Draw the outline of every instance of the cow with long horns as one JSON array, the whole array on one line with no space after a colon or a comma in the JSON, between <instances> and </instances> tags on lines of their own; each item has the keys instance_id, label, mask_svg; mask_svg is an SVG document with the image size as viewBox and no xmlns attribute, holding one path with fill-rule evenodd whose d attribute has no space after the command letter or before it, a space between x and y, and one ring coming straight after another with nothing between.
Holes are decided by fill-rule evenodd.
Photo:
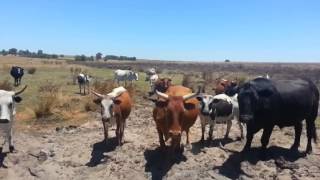
<instances>
[{"instance_id":1,"label":"cow with long horns","mask_svg":"<svg viewBox=\"0 0 320 180\"><path fill-rule=\"evenodd\" d=\"M198 102L195 97L200 93L194 93L188 88L181 86L170 86L166 92L164 93L157 91L156 92L160 99L156 101L156 106L153 111L153 117L155 121L159 137L160 145L163 149L165 146L165 142L171 137L171 147L175 150L179 150L180 148L181 135L184 130L187 136L186 140L186 144L189 145L189 131L190 127L194 124L197 118L199 113L199 109L197 108Z\"/></svg>"},{"instance_id":2,"label":"cow with long horns","mask_svg":"<svg viewBox=\"0 0 320 180\"><path fill-rule=\"evenodd\" d=\"M101 111L102 121L104 129L104 133L105 141L107 141L108 137L108 123L110 123L114 118L116 122L116 136L118 141L118 145L122 145L123 143L124 130L126 121L131 111L132 103L132 101L128 92L125 88L121 87L119 87L114 89L109 93L107 95L103 95L93 91L91 92L94 94L99 98L93 102L101 105Z\"/></svg>"},{"instance_id":3,"label":"cow with long horns","mask_svg":"<svg viewBox=\"0 0 320 180\"><path fill-rule=\"evenodd\" d=\"M15 114L16 114L16 107L15 109L16 103L17 103L21 102L22 98L18 95L20 94L28 87L26 86L21 90L16 92L12 91L0 90L0 121L1 127L5 128L6 134L6 141L7 143L8 141L10 153L14 151L14 147L12 135L12 126Z\"/></svg>"}]
</instances>

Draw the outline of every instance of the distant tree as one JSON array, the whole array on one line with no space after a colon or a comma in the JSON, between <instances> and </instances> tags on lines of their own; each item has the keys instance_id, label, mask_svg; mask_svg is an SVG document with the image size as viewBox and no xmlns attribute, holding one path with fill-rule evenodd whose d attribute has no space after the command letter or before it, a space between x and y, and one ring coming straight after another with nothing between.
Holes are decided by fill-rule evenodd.
<instances>
[{"instance_id":1,"label":"distant tree","mask_svg":"<svg viewBox=\"0 0 320 180\"><path fill-rule=\"evenodd\" d=\"M1 52L1 55L5 56L9 53L7 51L3 49Z\"/></svg>"},{"instance_id":2,"label":"distant tree","mask_svg":"<svg viewBox=\"0 0 320 180\"><path fill-rule=\"evenodd\" d=\"M94 61L94 56L89 56L91 57L87 58L87 60L92 61Z\"/></svg>"},{"instance_id":3,"label":"distant tree","mask_svg":"<svg viewBox=\"0 0 320 180\"><path fill-rule=\"evenodd\" d=\"M16 48L13 48L9 49L9 50L8 54L15 55L17 55L17 49Z\"/></svg>"},{"instance_id":4,"label":"distant tree","mask_svg":"<svg viewBox=\"0 0 320 180\"><path fill-rule=\"evenodd\" d=\"M39 58L44 57L43 51L42 50L38 50L37 53L38 57L41 57Z\"/></svg>"},{"instance_id":5,"label":"distant tree","mask_svg":"<svg viewBox=\"0 0 320 180\"><path fill-rule=\"evenodd\" d=\"M228 60L230 59L226 59L225 62L227 62L227 63L232 61Z\"/></svg>"},{"instance_id":6,"label":"distant tree","mask_svg":"<svg viewBox=\"0 0 320 180\"><path fill-rule=\"evenodd\" d=\"M102 59L102 53L98 52L96 55L96 60L98 60Z\"/></svg>"},{"instance_id":7,"label":"distant tree","mask_svg":"<svg viewBox=\"0 0 320 180\"><path fill-rule=\"evenodd\" d=\"M65 56L62 54L60 55L58 56L62 58Z\"/></svg>"}]
</instances>

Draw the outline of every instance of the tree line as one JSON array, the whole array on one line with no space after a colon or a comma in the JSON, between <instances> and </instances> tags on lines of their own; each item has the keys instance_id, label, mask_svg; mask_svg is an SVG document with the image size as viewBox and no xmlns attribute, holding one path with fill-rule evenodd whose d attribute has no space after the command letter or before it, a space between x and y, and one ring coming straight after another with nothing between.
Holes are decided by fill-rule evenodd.
<instances>
[{"instance_id":1,"label":"tree line","mask_svg":"<svg viewBox=\"0 0 320 180\"><path fill-rule=\"evenodd\" d=\"M28 50L19 50L15 48L11 48L7 50L3 49L4 50L0 51L0 55L6 56L7 55L11 55L25 57L38 58L57 59L60 57L64 58L64 55L50 54L44 53L43 50L39 50L36 52L32 52ZM102 53L98 52L94 58L94 56L78 55L74 56L74 59L77 61L90 61L99 60L103 59L104 61L113 60L123 60L136 61L136 57L121 56L111 55L107 55L103 57Z\"/></svg>"},{"instance_id":2,"label":"tree line","mask_svg":"<svg viewBox=\"0 0 320 180\"><path fill-rule=\"evenodd\" d=\"M94 56L78 55L75 56L75 60L78 61L90 61L99 60L103 59L104 61L113 60L121 60L119 61L123 60L136 61L136 57L121 56L111 55L107 55L103 57L102 54L103 53L98 52L94 58Z\"/></svg>"},{"instance_id":3,"label":"tree line","mask_svg":"<svg viewBox=\"0 0 320 180\"><path fill-rule=\"evenodd\" d=\"M64 57L64 55L50 54L44 53L43 50L39 50L36 52L32 52L28 50L19 50L15 48L11 48L7 50L3 49L0 53L0 55L6 56L7 55L12 55L24 57L39 58L56 59L60 56L60 57Z\"/></svg>"}]
</instances>

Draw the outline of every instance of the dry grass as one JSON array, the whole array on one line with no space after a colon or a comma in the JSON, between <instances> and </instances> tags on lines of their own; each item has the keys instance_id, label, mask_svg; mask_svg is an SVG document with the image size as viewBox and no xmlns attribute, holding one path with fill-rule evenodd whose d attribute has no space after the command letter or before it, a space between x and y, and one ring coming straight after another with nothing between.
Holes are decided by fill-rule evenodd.
<instances>
[{"instance_id":1,"label":"dry grass","mask_svg":"<svg viewBox=\"0 0 320 180\"><path fill-rule=\"evenodd\" d=\"M36 68L35 67L31 67L27 69L28 74L35 74L36 70Z\"/></svg>"},{"instance_id":2,"label":"dry grass","mask_svg":"<svg viewBox=\"0 0 320 180\"><path fill-rule=\"evenodd\" d=\"M48 117L54 114L53 111L54 108L59 100L58 96L61 88L61 86L56 84L50 83L49 82L45 84L40 86L38 90L38 103L35 107L34 112L37 119L43 119Z\"/></svg>"},{"instance_id":3,"label":"dry grass","mask_svg":"<svg viewBox=\"0 0 320 180\"><path fill-rule=\"evenodd\" d=\"M0 89L3 90L9 91L13 90L13 84L11 82L10 83L8 79L6 79L1 82L0 83Z\"/></svg>"},{"instance_id":4,"label":"dry grass","mask_svg":"<svg viewBox=\"0 0 320 180\"><path fill-rule=\"evenodd\" d=\"M116 87L112 80L99 81L97 80L93 82L92 87L94 90L95 91L101 94L106 94L110 92L115 88L116 88Z\"/></svg>"}]
</instances>

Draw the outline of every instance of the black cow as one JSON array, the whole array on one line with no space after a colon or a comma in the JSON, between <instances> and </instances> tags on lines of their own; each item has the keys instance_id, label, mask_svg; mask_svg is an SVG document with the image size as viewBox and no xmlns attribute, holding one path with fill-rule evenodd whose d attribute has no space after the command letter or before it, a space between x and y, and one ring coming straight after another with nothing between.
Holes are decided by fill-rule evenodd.
<instances>
[{"instance_id":1,"label":"black cow","mask_svg":"<svg viewBox=\"0 0 320 180\"><path fill-rule=\"evenodd\" d=\"M24 74L24 69L20 67L16 66L12 66L10 73L11 75L14 79L14 84L15 86L19 86L21 83L21 79Z\"/></svg>"},{"instance_id":2,"label":"black cow","mask_svg":"<svg viewBox=\"0 0 320 180\"><path fill-rule=\"evenodd\" d=\"M243 86L239 88L239 93L238 98L240 114L240 121L247 123L247 141L244 147L243 151L250 149L251 144L254 134L263 128L263 133L261 139L263 153L265 151L274 126L276 125L282 128L288 126L294 126L295 130L295 139L291 149L297 151L300 144L300 139L302 128L302 121L306 118L306 125L308 141L306 150L307 154L312 152L312 147L311 140L313 139L315 143L317 138L315 125L315 121L318 113L319 92L314 83L307 79L291 80L279 80L277 81L264 78L258 78L244 84Z\"/></svg>"}]
</instances>

